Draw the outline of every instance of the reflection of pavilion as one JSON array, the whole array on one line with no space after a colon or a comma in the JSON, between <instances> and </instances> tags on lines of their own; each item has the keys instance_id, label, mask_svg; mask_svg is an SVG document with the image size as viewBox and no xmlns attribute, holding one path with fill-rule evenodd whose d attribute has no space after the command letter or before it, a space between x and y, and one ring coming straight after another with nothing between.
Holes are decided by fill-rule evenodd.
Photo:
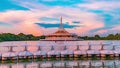
<instances>
[{"instance_id":1,"label":"reflection of pavilion","mask_svg":"<svg viewBox=\"0 0 120 68\"><path fill-rule=\"evenodd\" d=\"M66 31L63 26L62 21L62 16L60 19L60 23L61 23L59 28L55 33L48 35L47 35L45 40L54 41L65 41L65 40L69 41L78 40L77 37L77 35L76 34L72 34Z\"/></svg>"}]
</instances>

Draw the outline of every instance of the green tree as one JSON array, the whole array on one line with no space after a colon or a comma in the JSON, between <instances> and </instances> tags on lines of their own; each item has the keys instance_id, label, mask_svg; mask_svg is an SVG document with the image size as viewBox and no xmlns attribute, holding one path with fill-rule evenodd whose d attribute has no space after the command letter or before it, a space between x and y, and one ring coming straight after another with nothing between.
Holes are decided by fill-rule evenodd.
<instances>
[{"instance_id":1,"label":"green tree","mask_svg":"<svg viewBox=\"0 0 120 68\"><path fill-rule=\"evenodd\" d=\"M4 33L0 35L1 40L5 41L9 41L20 40L16 37L18 36L10 33Z\"/></svg>"},{"instance_id":2,"label":"green tree","mask_svg":"<svg viewBox=\"0 0 120 68\"><path fill-rule=\"evenodd\" d=\"M45 39L45 36L43 35L41 36L37 36L38 39Z\"/></svg>"},{"instance_id":3,"label":"green tree","mask_svg":"<svg viewBox=\"0 0 120 68\"><path fill-rule=\"evenodd\" d=\"M120 34L116 33L118 34L115 34L115 38L116 40L120 40Z\"/></svg>"},{"instance_id":4,"label":"green tree","mask_svg":"<svg viewBox=\"0 0 120 68\"><path fill-rule=\"evenodd\" d=\"M115 36L113 34L109 34L106 38L108 40L115 40Z\"/></svg>"},{"instance_id":5,"label":"green tree","mask_svg":"<svg viewBox=\"0 0 120 68\"><path fill-rule=\"evenodd\" d=\"M21 33L18 34L19 40L24 41L24 40L28 40L27 36L25 34Z\"/></svg>"},{"instance_id":6,"label":"green tree","mask_svg":"<svg viewBox=\"0 0 120 68\"><path fill-rule=\"evenodd\" d=\"M0 43L2 41L0 38Z\"/></svg>"},{"instance_id":7,"label":"green tree","mask_svg":"<svg viewBox=\"0 0 120 68\"><path fill-rule=\"evenodd\" d=\"M95 35L94 38L96 40L100 40L102 38L98 35Z\"/></svg>"},{"instance_id":8,"label":"green tree","mask_svg":"<svg viewBox=\"0 0 120 68\"><path fill-rule=\"evenodd\" d=\"M27 35L26 36L28 40L33 40L34 38L35 37L31 34L29 34Z\"/></svg>"},{"instance_id":9,"label":"green tree","mask_svg":"<svg viewBox=\"0 0 120 68\"><path fill-rule=\"evenodd\" d=\"M0 41L21 41L32 40L36 40L45 39L46 36L42 35L43 36L35 36L31 34L25 35L27 34L21 33L20 33L17 35L9 33L4 33L0 34ZM93 36L95 37L86 36L80 37L82 36L78 36L79 39L90 40L120 40L120 35L118 32L117 34L113 35L115 34L109 34L109 35L105 37L101 37L98 35Z\"/></svg>"}]
</instances>

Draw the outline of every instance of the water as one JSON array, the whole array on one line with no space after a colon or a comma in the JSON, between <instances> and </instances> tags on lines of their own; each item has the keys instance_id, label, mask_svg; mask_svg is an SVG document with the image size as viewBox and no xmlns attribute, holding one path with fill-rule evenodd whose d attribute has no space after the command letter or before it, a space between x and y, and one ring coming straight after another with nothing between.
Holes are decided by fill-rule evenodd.
<instances>
[{"instance_id":1,"label":"water","mask_svg":"<svg viewBox=\"0 0 120 68\"><path fill-rule=\"evenodd\" d=\"M1 62L0 67L1 68L120 68L120 61L118 60L71 60L73 61L68 60L68 61L63 60L59 61L61 60L57 61L58 60L54 61L47 61L31 62L24 62L16 63L2 64ZM52 45L56 46L58 45L62 46L60 45L87 45L89 44L94 45L98 45L102 43L103 44L110 44L118 46L120 46L120 41L115 40L113 41L114 40L106 41L103 40L99 41L72 41L58 42L42 41L21 41L5 42L1 42L0 45L0 53L4 53L9 51L9 47L7 46L16 46L13 49L13 51L19 52L24 50L24 46L26 45L28 46L28 50L33 53L37 51L38 47L38 45L43 46L47 46L45 47Z\"/></svg>"},{"instance_id":2,"label":"water","mask_svg":"<svg viewBox=\"0 0 120 68\"><path fill-rule=\"evenodd\" d=\"M26 62L18 63L14 63L6 64L8 63L4 64L2 64L1 63L0 68L120 68L120 61L118 60L77 60L69 61L71 60L65 61L59 61L55 60L57 61L46 61L32 62Z\"/></svg>"}]
</instances>

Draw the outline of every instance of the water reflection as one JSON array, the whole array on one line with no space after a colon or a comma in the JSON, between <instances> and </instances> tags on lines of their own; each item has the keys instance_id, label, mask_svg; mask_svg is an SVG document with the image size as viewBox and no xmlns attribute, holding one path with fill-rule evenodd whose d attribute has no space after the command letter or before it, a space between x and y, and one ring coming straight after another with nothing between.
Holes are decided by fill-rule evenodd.
<instances>
[{"instance_id":1,"label":"water reflection","mask_svg":"<svg viewBox=\"0 0 120 68\"><path fill-rule=\"evenodd\" d=\"M2 64L1 63L0 68L120 68L120 61L118 60L103 60L105 61L97 60L92 61L88 60L81 60L77 61L79 60L75 61L76 60L70 61L59 61L55 60L57 61L47 61L33 62L28 62L20 63L16 63L6 64L8 63L4 64Z\"/></svg>"},{"instance_id":2,"label":"water reflection","mask_svg":"<svg viewBox=\"0 0 120 68\"><path fill-rule=\"evenodd\" d=\"M93 60L95 61L87 60L81 60L77 61L79 60L75 60L69 61L71 60L67 61L61 61L63 60L57 61L57 60L55 61L48 61L32 62L24 62L14 63L10 63L0 64L0 68L120 68L120 61L118 60L103 60L105 61L101 60ZM25 42L26 41L22 42L18 41L20 42L4 42L0 43L1 48L0 49L0 53L3 53L8 52L9 49L5 47L1 47L4 46L8 46L9 44L9 47L11 43L15 43L13 44L18 47L15 47L14 46L13 51L15 51L19 52L24 50L24 47L21 47ZM97 44L102 42L103 43L111 43L111 42L115 45L119 45L118 46L120 45L120 41L80 41L79 42L77 41L75 42L66 42L67 45L72 45L70 44L75 45L79 45L77 44L82 45L87 45L88 43L89 42L93 44ZM31 45L28 47L28 50L33 53L34 51L35 53L38 48L36 45L41 42L37 41L30 41L27 43ZM91 47L91 48L99 50L100 47L96 46L98 47L93 46L95 47ZM48 44L52 44L49 42L42 42L40 43L45 43L46 47ZM61 43L57 43L60 45L61 45ZM57 50L60 50L56 48L54 48ZM105 49L108 49L106 46ZM119 50L119 49L117 46L118 50ZM55 43L54 41L53 44ZM59 48L58 45L57 47ZM46 50L45 48L44 50ZM82 50L82 47L81 48Z\"/></svg>"}]
</instances>

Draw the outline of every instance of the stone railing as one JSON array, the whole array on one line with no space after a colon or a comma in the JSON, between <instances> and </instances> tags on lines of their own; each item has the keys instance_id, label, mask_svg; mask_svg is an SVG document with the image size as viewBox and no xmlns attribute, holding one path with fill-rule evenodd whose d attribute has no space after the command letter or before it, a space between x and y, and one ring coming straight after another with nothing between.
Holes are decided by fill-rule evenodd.
<instances>
[{"instance_id":1,"label":"stone railing","mask_svg":"<svg viewBox=\"0 0 120 68\"><path fill-rule=\"evenodd\" d=\"M47 58L51 57L55 57L59 58L64 57L77 57L81 56L88 57L95 55L99 57L106 57L104 56L109 55L115 57L116 57L120 55L120 46L113 45L99 44L97 45L45 45L39 46L41 45L37 46L32 46L34 47L32 48L37 47L36 51L32 52L28 49L30 46L3 46L0 48L4 47L4 48L8 48L9 50L5 52L2 52L1 51L0 56L2 60L10 58L18 59L19 58L29 58L33 57L31 58L44 57L49 57ZM22 48L21 51L16 51L13 49L19 49ZM5 49L1 50L3 51Z\"/></svg>"}]
</instances>

